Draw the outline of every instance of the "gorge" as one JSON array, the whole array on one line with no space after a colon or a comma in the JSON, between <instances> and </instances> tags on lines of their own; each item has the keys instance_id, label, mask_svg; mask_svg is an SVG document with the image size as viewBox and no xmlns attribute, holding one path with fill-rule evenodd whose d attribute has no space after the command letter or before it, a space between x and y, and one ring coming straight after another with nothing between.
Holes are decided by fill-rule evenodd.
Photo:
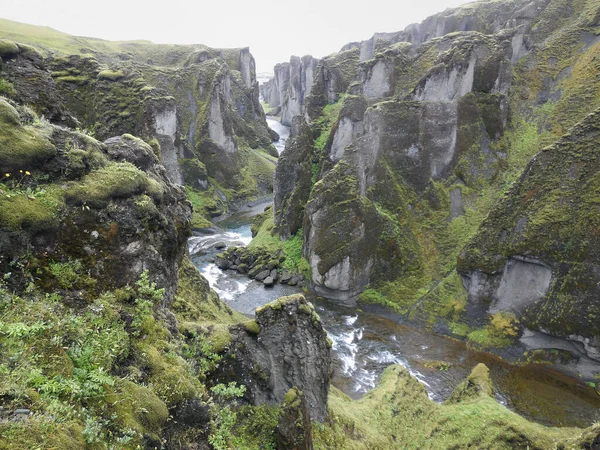
<instances>
[{"instance_id":1,"label":"gorge","mask_svg":"<svg viewBox=\"0 0 600 450\"><path fill-rule=\"evenodd\" d=\"M259 85L254 58L248 48L229 49L75 37L52 30L0 19L0 319L0 448L215 448L370 448L600 449L599 269L598 109L600 100L600 3L596 0L490 0L449 9L401 31L379 34L320 59L306 55L275 66L273 76Z\"/></svg>"}]
</instances>

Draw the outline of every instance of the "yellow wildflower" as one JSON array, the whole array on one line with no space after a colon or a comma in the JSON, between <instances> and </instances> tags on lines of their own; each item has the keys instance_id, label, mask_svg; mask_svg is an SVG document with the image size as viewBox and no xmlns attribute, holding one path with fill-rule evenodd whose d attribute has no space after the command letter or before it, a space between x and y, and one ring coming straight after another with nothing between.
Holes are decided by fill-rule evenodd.
<instances>
[{"instance_id":1,"label":"yellow wildflower","mask_svg":"<svg viewBox=\"0 0 600 450\"><path fill-rule=\"evenodd\" d=\"M10 177L10 173L5 173L5 177Z\"/></svg>"},{"instance_id":2,"label":"yellow wildflower","mask_svg":"<svg viewBox=\"0 0 600 450\"><path fill-rule=\"evenodd\" d=\"M32 174L28 171L25 171L25 174L29 176L30 175Z\"/></svg>"}]
</instances>

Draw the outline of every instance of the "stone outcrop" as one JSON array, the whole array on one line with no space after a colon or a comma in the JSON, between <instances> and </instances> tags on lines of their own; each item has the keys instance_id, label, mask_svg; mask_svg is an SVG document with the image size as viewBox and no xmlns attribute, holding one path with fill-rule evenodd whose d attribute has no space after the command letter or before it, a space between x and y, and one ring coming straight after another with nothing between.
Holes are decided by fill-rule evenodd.
<instances>
[{"instance_id":1,"label":"stone outcrop","mask_svg":"<svg viewBox=\"0 0 600 450\"><path fill-rule=\"evenodd\" d=\"M256 323L260 331L256 332L255 327L244 324L231 328L232 342L218 370L218 380L234 380L246 385L246 397L252 404L280 404L289 398L288 393L294 387L301 391L309 411L311 420L324 421L327 416L327 403L331 366L331 359L327 335L314 308L301 294L279 299L258 309L256 313Z\"/></svg>"},{"instance_id":2,"label":"stone outcrop","mask_svg":"<svg viewBox=\"0 0 600 450\"><path fill-rule=\"evenodd\" d=\"M305 99L310 95L319 61L308 54L302 57L292 56L289 62L276 65L274 69L274 78L265 83L261 87L261 91L264 99L267 104L276 109L277 114L281 116L281 123L287 126L291 126L293 118L298 115L304 115L305 111Z\"/></svg>"},{"instance_id":3,"label":"stone outcrop","mask_svg":"<svg viewBox=\"0 0 600 450\"><path fill-rule=\"evenodd\" d=\"M283 450L291 449L306 450L313 450L312 435L312 426L310 420L310 415L307 408L303 393L293 386L288 392L285 397L282 406L282 413L280 416L277 428L277 448Z\"/></svg>"},{"instance_id":4,"label":"stone outcrop","mask_svg":"<svg viewBox=\"0 0 600 450\"><path fill-rule=\"evenodd\" d=\"M146 269L165 288L164 305L170 304L176 291L178 266L186 251L185 244L190 231L191 208L182 189L171 184L164 169L151 147L141 140L129 135L112 138L103 143L64 128L48 125L43 129L29 124L18 116L20 108L16 109L4 100L0 101L5 150L15 144L14 153L6 151L0 156L0 168L12 178L17 176L19 167L28 168L32 175L20 178L31 188L55 193L56 198L45 202L29 199L20 207L21 211L15 215L8 209L12 196L2 200L0 247L5 267L21 257L26 248L33 254L43 280L53 286L56 281L46 266L51 262L78 261L78 265L85 267L89 283L63 285L58 281L57 289L64 290L64 296L83 300L109 288L133 284ZM39 167L27 154L18 136L28 136L29 145L38 140L41 146L30 148L38 155L45 155ZM52 205L64 203L64 207L59 214L51 210ZM20 193L15 200L27 198Z\"/></svg>"}]
</instances>

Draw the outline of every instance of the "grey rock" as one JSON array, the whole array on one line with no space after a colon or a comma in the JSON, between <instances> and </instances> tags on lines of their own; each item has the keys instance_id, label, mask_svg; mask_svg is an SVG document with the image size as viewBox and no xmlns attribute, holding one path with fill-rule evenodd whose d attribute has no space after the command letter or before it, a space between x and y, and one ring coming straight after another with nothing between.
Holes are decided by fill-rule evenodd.
<instances>
[{"instance_id":1,"label":"grey rock","mask_svg":"<svg viewBox=\"0 0 600 450\"><path fill-rule=\"evenodd\" d=\"M323 421L327 418L327 399L331 370L331 358L326 334L311 304L300 294L279 299L258 309L255 316L261 330L258 335L250 334L242 324L231 328L233 343L221 363L216 375L221 382L236 381L247 386L246 399L256 405L265 403L280 405L289 389L295 386L303 393L312 420Z\"/></svg>"},{"instance_id":2,"label":"grey rock","mask_svg":"<svg viewBox=\"0 0 600 450\"><path fill-rule=\"evenodd\" d=\"M255 276L255 280L261 282L270 276L270 270L264 270L260 272Z\"/></svg>"},{"instance_id":3,"label":"grey rock","mask_svg":"<svg viewBox=\"0 0 600 450\"><path fill-rule=\"evenodd\" d=\"M263 280L263 284L266 286L273 286L275 282L275 281L270 275Z\"/></svg>"},{"instance_id":4,"label":"grey rock","mask_svg":"<svg viewBox=\"0 0 600 450\"><path fill-rule=\"evenodd\" d=\"M292 274L290 274L287 270L283 269L281 273L280 282L282 284L287 284L290 280L292 278Z\"/></svg>"},{"instance_id":5,"label":"grey rock","mask_svg":"<svg viewBox=\"0 0 600 450\"><path fill-rule=\"evenodd\" d=\"M215 259L215 264L221 269L228 269L230 266L231 268L231 262L225 258L217 255L217 256Z\"/></svg>"}]
</instances>

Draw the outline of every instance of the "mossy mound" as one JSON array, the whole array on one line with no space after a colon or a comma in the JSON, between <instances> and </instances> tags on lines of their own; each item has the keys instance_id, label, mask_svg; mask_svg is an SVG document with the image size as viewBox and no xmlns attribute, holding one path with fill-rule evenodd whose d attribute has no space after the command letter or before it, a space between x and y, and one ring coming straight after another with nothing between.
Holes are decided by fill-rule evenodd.
<instances>
[{"instance_id":1,"label":"mossy mound","mask_svg":"<svg viewBox=\"0 0 600 450\"><path fill-rule=\"evenodd\" d=\"M160 199L163 193L161 185L129 162L111 163L87 175L80 182L74 183L66 190L65 197L67 202L76 206L87 205L94 208L101 208L106 207L111 199L125 198L144 193L148 194L156 199Z\"/></svg>"},{"instance_id":2,"label":"mossy mound","mask_svg":"<svg viewBox=\"0 0 600 450\"><path fill-rule=\"evenodd\" d=\"M38 168L50 159L56 154L56 149L51 143L40 129L30 125L22 125L17 110L5 100L0 98L0 170L3 176L7 172L11 172L17 170L23 170L32 171Z\"/></svg>"}]
</instances>

